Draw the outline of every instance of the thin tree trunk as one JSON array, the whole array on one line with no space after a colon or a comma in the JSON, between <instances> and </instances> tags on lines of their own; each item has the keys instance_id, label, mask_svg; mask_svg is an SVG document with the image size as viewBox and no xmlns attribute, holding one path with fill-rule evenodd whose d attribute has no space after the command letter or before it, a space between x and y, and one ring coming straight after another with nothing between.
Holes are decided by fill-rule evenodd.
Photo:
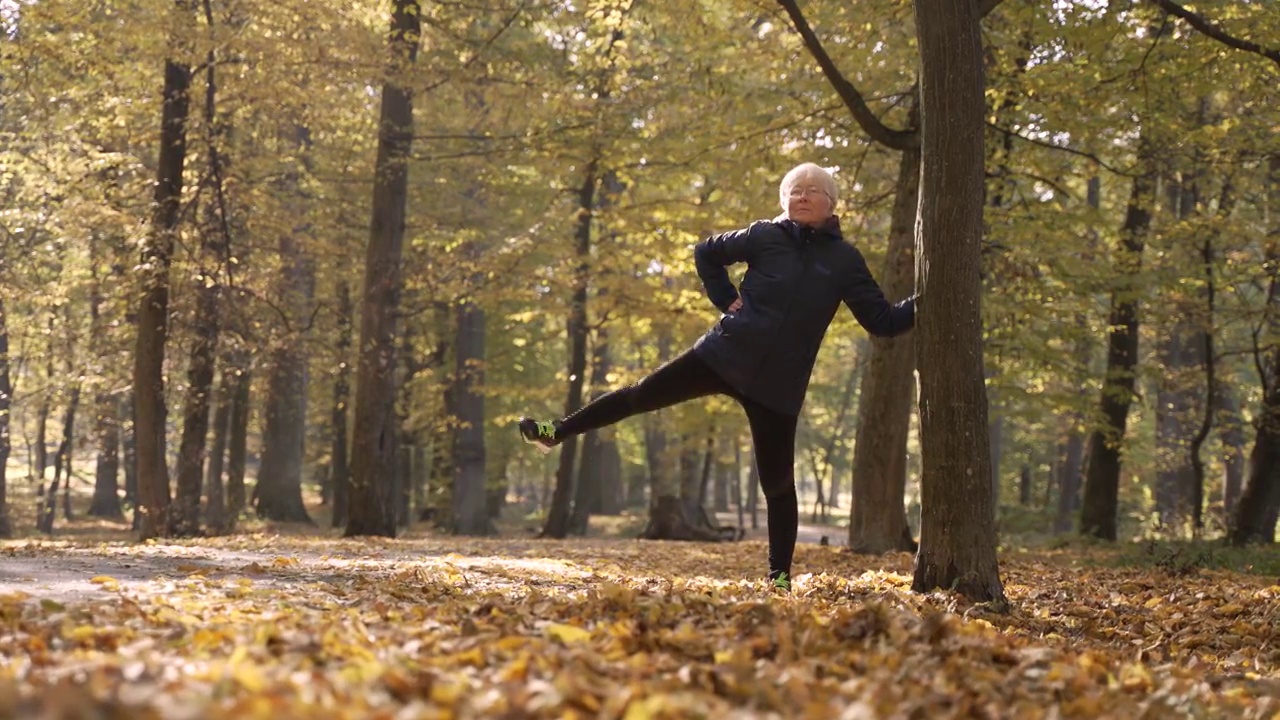
<instances>
[{"instance_id":1,"label":"thin tree trunk","mask_svg":"<svg viewBox=\"0 0 1280 720\"><path fill-rule=\"evenodd\" d=\"M1138 140L1139 174L1135 177L1121 233L1122 245L1117 249L1113 264L1119 277L1112 292L1108 337L1107 369L1100 400L1103 425L1094 431L1090 440L1079 531L1085 535L1113 541L1117 538L1118 502L1121 445L1124 441L1129 410L1134 398L1135 372L1137 366L1139 333L1137 276L1141 269L1142 255L1151 220L1151 208L1155 192L1155 177L1151 170L1151 159L1147 141L1141 135Z\"/></svg>"},{"instance_id":2,"label":"thin tree trunk","mask_svg":"<svg viewBox=\"0 0 1280 720\"><path fill-rule=\"evenodd\" d=\"M218 287L213 269L205 268L197 280L197 303L193 325L194 336L188 370L188 379L177 475L176 501L172 511L172 533L178 536L194 536L200 533L200 504L206 445L209 429L210 405L215 371L214 364L218 335ZM216 248L206 244L205 252L217 252Z\"/></svg>"},{"instance_id":3,"label":"thin tree trunk","mask_svg":"<svg viewBox=\"0 0 1280 720\"><path fill-rule=\"evenodd\" d=\"M758 466L754 446L750 458L750 466L748 476L748 500L747 498L748 510L751 515L751 525L752 529L759 529L759 523L758 515L759 505L759 491L760 479Z\"/></svg>"},{"instance_id":4,"label":"thin tree trunk","mask_svg":"<svg viewBox=\"0 0 1280 720\"><path fill-rule=\"evenodd\" d=\"M1077 428L1080 419L1073 417L1066 445L1066 453L1058 474L1059 496L1054 528L1055 533L1064 533L1071 530L1072 519L1079 508L1079 499L1085 440L1084 436Z\"/></svg>"},{"instance_id":5,"label":"thin tree trunk","mask_svg":"<svg viewBox=\"0 0 1280 720\"><path fill-rule=\"evenodd\" d=\"M114 393L100 387L95 393L93 404L95 418L94 437L96 454L94 492L88 512L90 516L123 521L123 513L119 496L120 433L119 402ZM102 315L104 300L103 279L99 273L98 238L95 232L91 237L90 263L93 282L90 312L90 333L96 371L105 383L110 375L111 360L109 356L113 350L109 328L104 326Z\"/></svg>"},{"instance_id":6,"label":"thin tree trunk","mask_svg":"<svg viewBox=\"0 0 1280 720\"><path fill-rule=\"evenodd\" d=\"M611 429L590 431L584 435L581 461L579 465L574 504L570 520L570 533L585 536L591 513L603 511L606 496L617 497L617 487L606 487L606 446L613 441ZM607 328L602 327L597 332L592 356L590 385L593 400L608 391L608 375L611 370L609 352L609 338Z\"/></svg>"},{"instance_id":7,"label":"thin tree trunk","mask_svg":"<svg viewBox=\"0 0 1280 720\"><path fill-rule=\"evenodd\" d=\"M906 481L905 464L900 456L905 456L914 385L915 351L913 337L872 338L870 354L860 389L850 512L849 547L856 552L875 554L911 548L904 541L907 526L904 502ZM919 149L909 149L900 155L884 277L886 298L895 302L909 296L913 292L914 272L914 231L919 200L921 154Z\"/></svg>"},{"instance_id":8,"label":"thin tree trunk","mask_svg":"<svg viewBox=\"0 0 1280 720\"><path fill-rule=\"evenodd\" d=\"M413 129L413 106L410 88L397 82L398 75L414 65L419 47L420 7L416 0L394 0L390 31L388 68L390 75L383 88L378 149L374 175L373 198L362 309L353 439L351 497L345 536L373 535L394 537L396 533L392 479L394 457L391 453L396 433L395 393L396 341L402 280L400 270L403 249L408 182L408 160L412 149Z\"/></svg>"},{"instance_id":9,"label":"thin tree trunk","mask_svg":"<svg viewBox=\"0 0 1280 720\"><path fill-rule=\"evenodd\" d=\"M9 467L9 454L13 447L10 441L9 429L11 425L9 413L13 403L13 382L9 376L9 317L5 312L4 296L0 294L0 538L13 537L13 519L9 517L9 490L5 475L5 469Z\"/></svg>"},{"instance_id":10,"label":"thin tree trunk","mask_svg":"<svg viewBox=\"0 0 1280 720\"><path fill-rule=\"evenodd\" d=\"M37 411L34 465L31 474L33 479L38 481L40 489L44 489L45 470L48 466L48 420L52 410L52 387L55 375L54 359L57 355L54 343L56 337L53 317L49 316L46 339L47 343L46 356L45 388L41 395L41 401Z\"/></svg>"},{"instance_id":11,"label":"thin tree trunk","mask_svg":"<svg viewBox=\"0 0 1280 720\"><path fill-rule=\"evenodd\" d=\"M250 401L251 379L247 358L242 351L235 354L235 358L225 369L232 371L232 380L227 384L232 403L228 436L227 463L227 479L226 483L228 514L227 531L233 529L247 506L245 477L246 473L248 424L250 415Z\"/></svg>"},{"instance_id":12,"label":"thin tree trunk","mask_svg":"<svg viewBox=\"0 0 1280 720\"><path fill-rule=\"evenodd\" d=\"M456 437L455 454L457 461L452 504L454 533L465 535L489 535L492 531L488 510L486 489L485 406L482 390L484 379L486 316L483 309L471 299L465 299L457 305L458 338L456 353L456 371L458 377L456 403L460 424Z\"/></svg>"},{"instance_id":13,"label":"thin tree trunk","mask_svg":"<svg viewBox=\"0 0 1280 720\"><path fill-rule=\"evenodd\" d=\"M715 466L712 505L716 513L729 511L730 494L729 496L731 466L724 462L717 461Z\"/></svg>"},{"instance_id":14,"label":"thin tree trunk","mask_svg":"<svg viewBox=\"0 0 1280 720\"><path fill-rule=\"evenodd\" d=\"M212 47L207 51L205 67L206 88L204 110L206 153L209 164L206 187L214 198L206 206L204 225L201 229L201 269L195 283L197 299L192 327L194 336L191 346L184 414L177 473L176 501L171 519L173 534L180 536L194 536L200 533L200 508L205 456L219 332L219 308L220 284L216 267L219 260L229 256L229 239L224 231L227 226L222 181L222 157L218 144L219 127L216 110L217 88L216 74L217 56ZM213 32L214 20L210 0L203 0L207 30Z\"/></svg>"},{"instance_id":15,"label":"thin tree trunk","mask_svg":"<svg viewBox=\"0 0 1280 720\"><path fill-rule=\"evenodd\" d=\"M349 283L345 280L340 280L337 289L337 312L338 338L336 350L338 362L334 383L334 391L331 412L332 436L330 483L333 492L332 527L341 527L345 525L349 503L350 471L347 451L348 447L348 427L347 418L350 399L350 382L351 366L349 357L352 340L352 302Z\"/></svg>"},{"instance_id":16,"label":"thin tree trunk","mask_svg":"<svg viewBox=\"0 0 1280 720\"><path fill-rule=\"evenodd\" d=\"M47 534L52 534L58 499L58 494L64 474L64 467L66 471L65 481L69 487L71 480L70 471L71 467L70 456L74 435L74 422L79 400L80 391L79 384L74 384L71 390L63 421L63 438L55 454L54 461L54 476L45 497L36 529ZM64 506L64 515L70 520L69 508ZM67 376L74 376L69 370Z\"/></svg>"},{"instance_id":17,"label":"thin tree trunk","mask_svg":"<svg viewBox=\"0 0 1280 720\"><path fill-rule=\"evenodd\" d=\"M1205 394L1203 412L1200 426L1191 441L1190 450L1192 470L1192 510L1193 532L1199 538L1204 526L1205 466L1200 452L1212 428L1215 411L1218 405L1218 385L1216 376L1215 345L1215 312L1216 290L1214 274L1215 253L1213 231L1205 231L1201 251L1202 270L1205 277L1204 302L1204 324L1200 334L1202 359L1205 381ZM1230 179L1224 181L1219 198L1218 209L1219 216L1224 219L1231 214L1234 203Z\"/></svg>"},{"instance_id":18,"label":"thin tree trunk","mask_svg":"<svg viewBox=\"0 0 1280 720\"><path fill-rule=\"evenodd\" d=\"M168 334L169 296L169 273L180 217L191 72L190 67L175 60L167 60L165 65L159 157L151 229L142 253L140 269L143 292L138 314L138 328L133 381L135 396L135 426L140 520L139 532L143 540L166 535L169 531L170 492L166 456L166 415L163 368ZM189 10L189 0L177 0L179 11Z\"/></svg>"},{"instance_id":19,"label":"thin tree trunk","mask_svg":"<svg viewBox=\"0 0 1280 720\"><path fill-rule=\"evenodd\" d=\"M564 415L568 416L582 407L583 388L586 368L586 348L589 329L587 325L587 304L590 274L591 235L596 193L598 188L598 158L594 158L586 165L583 181L579 189L578 220L575 237L575 279L567 330L570 347L568 371L569 379ZM574 466L578 443L577 436L571 436L561 443L555 485L551 503L541 536L549 538L563 538L568 534L573 494Z\"/></svg>"},{"instance_id":20,"label":"thin tree trunk","mask_svg":"<svg viewBox=\"0 0 1280 720\"><path fill-rule=\"evenodd\" d=\"M232 404L227 379L230 371L224 368L220 385L217 391L208 462L204 480L204 492L206 500L204 520L210 534L217 535L225 534L227 527L227 507L225 487L223 478Z\"/></svg>"},{"instance_id":21,"label":"thin tree trunk","mask_svg":"<svg viewBox=\"0 0 1280 720\"><path fill-rule=\"evenodd\" d=\"M1218 399L1222 413L1219 424L1219 435L1224 455L1222 462L1224 470L1223 517L1230 518L1240 495L1243 485L1246 457L1245 448L1244 420L1241 414L1240 402L1232 386L1228 383L1223 383L1219 389Z\"/></svg>"},{"instance_id":22,"label":"thin tree trunk","mask_svg":"<svg viewBox=\"0 0 1280 720\"><path fill-rule=\"evenodd\" d=\"M923 466L921 535L912 586L917 593L946 587L976 600L1006 603L997 563L989 446L982 430L988 426L982 351L980 252L983 232L984 98L983 60L977 10L972 4L950 0L915 0L915 15L921 59L922 166L917 245L918 283L923 295L916 331L917 355L932 359L920 368L920 412Z\"/></svg>"},{"instance_id":23,"label":"thin tree trunk","mask_svg":"<svg viewBox=\"0 0 1280 720\"><path fill-rule=\"evenodd\" d=\"M133 530L138 530L140 525L140 516L138 512L138 494L137 471L136 436L135 430L136 406L134 396L131 392L120 403L118 409L121 425L121 448L125 480L123 502L130 505L134 508Z\"/></svg>"}]
</instances>

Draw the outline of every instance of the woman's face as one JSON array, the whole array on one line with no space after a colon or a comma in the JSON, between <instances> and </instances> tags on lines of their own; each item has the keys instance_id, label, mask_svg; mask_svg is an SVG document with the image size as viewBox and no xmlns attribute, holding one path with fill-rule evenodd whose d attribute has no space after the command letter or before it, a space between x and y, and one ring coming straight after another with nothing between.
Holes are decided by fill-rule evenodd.
<instances>
[{"instance_id":1,"label":"woman's face","mask_svg":"<svg viewBox=\"0 0 1280 720\"><path fill-rule=\"evenodd\" d=\"M831 216L833 207L832 201L818 180L809 176L801 176L789 187L786 199L786 216L798 224L810 226L816 226Z\"/></svg>"}]
</instances>

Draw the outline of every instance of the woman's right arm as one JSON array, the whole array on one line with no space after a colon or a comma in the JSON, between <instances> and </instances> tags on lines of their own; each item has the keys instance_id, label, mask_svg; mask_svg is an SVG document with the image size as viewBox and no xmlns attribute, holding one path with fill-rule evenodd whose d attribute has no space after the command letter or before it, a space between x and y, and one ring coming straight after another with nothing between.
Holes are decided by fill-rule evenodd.
<instances>
[{"instance_id":1,"label":"woman's right arm","mask_svg":"<svg viewBox=\"0 0 1280 720\"><path fill-rule=\"evenodd\" d=\"M753 253L755 224L747 228L712 236L694 246L694 258L697 272L712 303L723 312L730 312L730 306L739 298L738 291L731 282L726 267L740 262L749 262Z\"/></svg>"}]
</instances>

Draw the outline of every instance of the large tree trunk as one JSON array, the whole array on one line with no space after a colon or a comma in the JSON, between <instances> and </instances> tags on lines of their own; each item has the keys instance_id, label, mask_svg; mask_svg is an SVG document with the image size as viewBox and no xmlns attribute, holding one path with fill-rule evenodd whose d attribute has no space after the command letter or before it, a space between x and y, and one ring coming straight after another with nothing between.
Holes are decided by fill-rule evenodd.
<instances>
[{"instance_id":1,"label":"large tree trunk","mask_svg":"<svg viewBox=\"0 0 1280 720\"><path fill-rule=\"evenodd\" d=\"M186 151L186 124L189 106L190 67L169 59L165 66L161 131L153 216L140 267L142 298L139 308L133 383L135 395L135 426L140 520L139 531L142 540L166 535L169 531L170 492L166 456L166 410L164 392L164 359L168 334L169 306L169 271L179 223ZM187 8L187 0L177 0L180 11Z\"/></svg>"},{"instance_id":2,"label":"large tree trunk","mask_svg":"<svg viewBox=\"0 0 1280 720\"><path fill-rule=\"evenodd\" d=\"M676 461L675 453L668 446L667 437L660 429L661 413L654 413L647 418L646 449L650 470L651 488L651 498L648 523L640 536L644 540L717 541L721 539L717 533L701 524L698 519L688 516L682 493L684 484L683 470Z\"/></svg>"},{"instance_id":3,"label":"large tree trunk","mask_svg":"<svg viewBox=\"0 0 1280 720\"><path fill-rule=\"evenodd\" d=\"M848 546L857 553L881 553L896 550L910 550L904 503L906 476L904 461L914 386L915 351L913 337L872 338L870 356L860 389ZM912 294L914 279L914 230L919 199L921 154L917 148L901 152L892 216L884 281L885 297L894 303Z\"/></svg>"},{"instance_id":4,"label":"large tree trunk","mask_svg":"<svg viewBox=\"0 0 1280 720\"><path fill-rule=\"evenodd\" d=\"M922 505L921 534L912 587L918 593L948 587L976 600L1005 602L996 556L996 539L990 483L990 458L986 435L987 401L983 374L980 258L983 224L984 149L984 85L982 49L976 7L965 0L915 0L915 13L921 58L922 176L917 245L918 284L923 295L917 328L917 355L930 359L920 367L920 412L922 447Z\"/></svg>"},{"instance_id":5,"label":"large tree trunk","mask_svg":"<svg viewBox=\"0 0 1280 720\"><path fill-rule=\"evenodd\" d=\"M344 280L340 280L337 289L338 339L336 351L338 360L334 381L334 391L331 412L332 433L331 464L329 481L333 492L332 527L340 527L345 524L348 508L350 481L350 469L347 452L348 444L348 424L347 420L350 390L350 374L351 368L349 355L352 341L352 302L349 284Z\"/></svg>"},{"instance_id":6,"label":"large tree trunk","mask_svg":"<svg viewBox=\"0 0 1280 720\"><path fill-rule=\"evenodd\" d=\"M455 400L460 423L456 436L455 455L457 461L452 504L454 534L485 535L492 533L487 504L486 483L486 452L484 438L485 408L482 390L484 377L486 320L484 310L472 300L468 299L457 304L458 336L456 353L457 393Z\"/></svg>"},{"instance_id":7,"label":"large tree trunk","mask_svg":"<svg viewBox=\"0 0 1280 720\"><path fill-rule=\"evenodd\" d=\"M598 181L598 158L587 163L583 181L579 189L578 220L576 231L575 256L576 262L573 292L567 330L570 347L568 370L569 380L564 416L569 415L581 408L586 367L587 326L587 303L590 274L591 231ZM555 485L551 503L541 536L549 538L563 538L568 534L573 494L574 466L578 443L577 436L571 436L561 443Z\"/></svg>"},{"instance_id":8,"label":"large tree trunk","mask_svg":"<svg viewBox=\"0 0 1280 720\"><path fill-rule=\"evenodd\" d=\"M115 520L124 520L119 494L120 445L120 402L111 393L98 393L95 403L97 416L95 432L96 458L94 492L88 512L89 516Z\"/></svg>"},{"instance_id":9,"label":"large tree trunk","mask_svg":"<svg viewBox=\"0 0 1280 720\"><path fill-rule=\"evenodd\" d=\"M1242 546L1251 542L1273 542L1280 506L1280 344L1273 345L1268 366L1262 358L1254 358L1260 370L1260 379L1263 389L1263 403L1255 419L1256 437L1249 464L1249 474L1232 518L1229 540L1233 545ZM1265 267L1270 277L1267 303L1268 329L1273 335L1280 327L1280 152L1270 156L1267 186L1267 235L1265 247Z\"/></svg>"},{"instance_id":10,"label":"large tree trunk","mask_svg":"<svg viewBox=\"0 0 1280 720\"><path fill-rule=\"evenodd\" d=\"M1236 505L1228 538L1231 544L1240 547L1252 542L1272 542L1276 522L1275 510L1280 504L1280 371L1280 347L1276 348L1271 357L1272 376L1259 415L1255 422L1257 428L1255 443L1250 460L1250 472L1239 501Z\"/></svg>"},{"instance_id":11,"label":"large tree trunk","mask_svg":"<svg viewBox=\"0 0 1280 720\"><path fill-rule=\"evenodd\" d=\"M306 425L305 418L306 364L298 346L276 350L266 393L265 424L262 439L263 450L255 491L257 516L268 519L282 521L312 522L303 503L301 492Z\"/></svg>"},{"instance_id":12,"label":"large tree trunk","mask_svg":"<svg viewBox=\"0 0 1280 720\"><path fill-rule=\"evenodd\" d=\"M1112 293L1109 320L1107 366L1100 402L1103 425L1094 431L1090 440L1079 531L1084 535L1109 540L1117 539L1118 502L1121 445L1124 441L1129 410L1133 401L1139 336L1137 276L1140 271L1145 240L1150 225L1155 183L1147 141L1140 135L1138 142L1138 159L1139 173L1134 179L1121 236L1122 244L1117 249L1113 264L1118 277Z\"/></svg>"},{"instance_id":13,"label":"large tree trunk","mask_svg":"<svg viewBox=\"0 0 1280 720\"><path fill-rule=\"evenodd\" d=\"M352 482L346 536L376 535L394 537L396 533L393 486L394 458L393 454L397 419L394 406L396 397L395 380L398 320L402 280L400 268L403 252L408 182L408 164L413 138L413 108L410 87L397 81L398 75L414 65L419 47L420 7L416 0L394 0L389 42L388 80L383 87L378 150L375 168L369 242L366 256L364 294L361 304L361 325L352 452Z\"/></svg>"},{"instance_id":14,"label":"large tree trunk","mask_svg":"<svg viewBox=\"0 0 1280 720\"><path fill-rule=\"evenodd\" d=\"M7 465L11 451L11 406L13 388L10 375L9 342L5 298L0 294L0 538L12 537L13 527L8 507L6 473Z\"/></svg>"}]
</instances>

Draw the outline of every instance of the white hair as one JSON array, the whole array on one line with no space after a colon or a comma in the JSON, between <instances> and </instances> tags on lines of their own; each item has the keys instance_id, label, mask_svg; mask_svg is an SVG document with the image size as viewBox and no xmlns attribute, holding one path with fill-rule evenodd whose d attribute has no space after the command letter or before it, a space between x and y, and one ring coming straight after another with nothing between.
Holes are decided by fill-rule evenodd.
<instances>
[{"instance_id":1,"label":"white hair","mask_svg":"<svg viewBox=\"0 0 1280 720\"><path fill-rule=\"evenodd\" d=\"M838 200L838 194L837 185L832 173L815 163L807 162L796 166L787 173L782 180L779 187L779 198L782 209L786 211L791 188L804 181L811 181L818 185L829 198L833 212Z\"/></svg>"}]
</instances>

